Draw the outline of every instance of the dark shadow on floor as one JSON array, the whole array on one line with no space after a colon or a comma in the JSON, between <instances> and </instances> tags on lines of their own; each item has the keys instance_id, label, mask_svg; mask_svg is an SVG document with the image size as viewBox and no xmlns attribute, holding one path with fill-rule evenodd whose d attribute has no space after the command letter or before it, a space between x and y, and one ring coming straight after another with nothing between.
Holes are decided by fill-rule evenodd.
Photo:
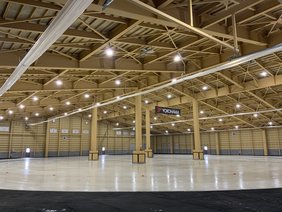
<instances>
[{"instance_id":1,"label":"dark shadow on floor","mask_svg":"<svg viewBox=\"0 0 282 212\"><path fill-rule=\"evenodd\" d=\"M277 212L282 212L282 189L266 189L264 190L251 190L229 191L207 192L47 192L25 191L20 191L0 190L0 211L10 212L11 211L19 211L30 212L34 211L49 212L93 211L96 212L112 212L116 211L145 212L199 212L206 211L210 212L227 211L238 212L242 211Z\"/></svg>"}]
</instances>

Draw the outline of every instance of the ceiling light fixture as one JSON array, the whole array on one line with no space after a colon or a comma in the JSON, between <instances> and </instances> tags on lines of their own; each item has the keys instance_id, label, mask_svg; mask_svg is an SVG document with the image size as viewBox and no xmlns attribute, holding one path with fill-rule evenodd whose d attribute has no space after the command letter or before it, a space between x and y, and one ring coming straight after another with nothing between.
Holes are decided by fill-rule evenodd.
<instances>
[{"instance_id":1,"label":"ceiling light fixture","mask_svg":"<svg viewBox=\"0 0 282 212\"><path fill-rule=\"evenodd\" d=\"M222 122L224 120L221 118L217 120L220 122Z\"/></svg>"},{"instance_id":2,"label":"ceiling light fixture","mask_svg":"<svg viewBox=\"0 0 282 212\"><path fill-rule=\"evenodd\" d=\"M105 52L106 56L111 57L114 55L114 52L112 48L110 47L109 47L105 49Z\"/></svg>"},{"instance_id":3,"label":"ceiling light fixture","mask_svg":"<svg viewBox=\"0 0 282 212\"><path fill-rule=\"evenodd\" d=\"M68 101L64 104L69 105L72 103L69 101Z\"/></svg>"},{"instance_id":4,"label":"ceiling light fixture","mask_svg":"<svg viewBox=\"0 0 282 212\"><path fill-rule=\"evenodd\" d=\"M2 116L0 116L0 120L3 120L5 118Z\"/></svg>"},{"instance_id":5,"label":"ceiling light fixture","mask_svg":"<svg viewBox=\"0 0 282 212\"><path fill-rule=\"evenodd\" d=\"M116 78L115 83L116 85L120 85L121 83L121 81L117 79Z\"/></svg>"},{"instance_id":6,"label":"ceiling light fixture","mask_svg":"<svg viewBox=\"0 0 282 212\"><path fill-rule=\"evenodd\" d=\"M87 116L90 118L93 116L90 114Z\"/></svg>"},{"instance_id":7,"label":"ceiling light fixture","mask_svg":"<svg viewBox=\"0 0 282 212\"><path fill-rule=\"evenodd\" d=\"M202 110L201 109L200 114L204 114L204 111Z\"/></svg>"},{"instance_id":8,"label":"ceiling light fixture","mask_svg":"<svg viewBox=\"0 0 282 212\"><path fill-rule=\"evenodd\" d=\"M208 90L208 86L203 86L202 89L203 90L205 91Z\"/></svg>"},{"instance_id":9,"label":"ceiling light fixture","mask_svg":"<svg viewBox=\"0 0 282 212\"><path fill-rule=\"evenodd\" d=\"M145 104L148 104L150 102L147 100L145 100Z\"/></svg>"},{"instance_id":10,"label":"ceiling light fixture","mask_svg":"<svg viewBox=\"0 0 282 212\"><path fill-rule=\"evenodd\" d=\"M36 96L34 96L32 97L33 101L38 101L39 98Z\"/></svg>"},{"instance_id":11,"label":"ceiling light fixture","mask_svg":"<svg viewBox=\"0 0 282 212\"><path fill-rule=\"evenodd\" d=\"M238 129L240 127L237 125L236 124L235 129Z\"/></svg>"},{"instance_id":12,"label":"ceiling light fixture","mask_svg":"<svg viewBox=\"0 0 282 212\"><path fill-rule=\"evenodd\" d=\"M105 111L103 111L104 114L108 114L107 113L106 109Z\"/></svg>"},{"instance_id":13,"label":"ceiling light fixture","mask_svg":"<svg viewBox=\"0 0 282 212\"><path fill-rule=\"evenodd\" d=\"M274 124L272 123L274 122L270 121L269 120L268 125L272 126Z\"/></svg>"},{"instance_id":14,"label":"ceiling light fixture","mask_svg":"<svg viewBox=\"0 0 282 212\"><path fill-rule=\"evenodd\" d=\"M52 107L50 107L49 110L52 111L55 109Z\"/></svg>"},{"instance_id":15,"label":"ceiling light fixture","mask_svg":"<svg viewBox=\"0 0 282 212\"><path fill-rule=\"evenodd\" d=\"M174 127L175 125L175 123L170 124Z\"/></svg>"},{"instance_id":16,"label":"ceiling light fixture","mask_svg":"<svg viewBox=\"0 0 282 212\"><path fill-rule=\"evenodd\" d=\"M57 86L61 86L63 84L62 80L56 80L55 82Z\"/></svg>"},{"instance_id":17,"label":"ceiling light fixture","mask_svg":"<svg viewBox=\"0 0 282 212\"><path fill-rule=\"evenodd\" d=\"M89 98L90 96L90 95L86 93L85 95L84 93L84 98Z\"/></svg>"},{"instance_id":18,"label":"ceiling light fixture","mask_svg":"<svg viewBox=\"0 0 282 212\"><path fill-rule=\"evenodd\" d=\"M20 109L24 109L25 107L25 105L21 104L19 106Z\"/></svg>"},{"instance_id":19,"label":"ceiling light fixture","mask_svg":"<svg viewBox=\"0 0 282 212\"><path fill-rule=\"evenodd\" d=\"M265 77L269 74L265 71L263 71L259 74L263 77Z\"/></svg>"},{"instance_id":20,"label":"ceiling light fixture","mask_svg":"<svg viewBox=\"0 0 282 212\"><path fill-rule=\"evenodd\" d=\"M11 116L14 112L12 110L8 110L8 112Z\"/></svg>"},{"instance_id":21,"label":"ceiling light fixture","mask_svg":"<svg viewBox=\"0 0 282 212\"><path fill-rule=\"evenodd\" d=\"M169 94L167 96L168 99L172 98L172 96L173 95Z\"/></svg>"},{"instance_id":22,"label":"ceiling light fixture","mask_svg":"<svg viewBox=\"0 0 282 212\"><path fill-rule=\"evenodd\" d=\"M157 120L157 117L154 117L154 120Z\"/></svg>"},{"instance_id":23,"label":"ceiling light fixture","mask_svg":"<svg viewBox=\"0 0 282 212\"><path fill-rule=\"evenodd\" d=\"M117 121L116 126L119 126L119 123Z\"/></svg>"},{"instance_id":24,"label":"ceiling light fixture","mask_svg":"<svg viewBox=\"0 0 282 212\"><path fill-rule=\"evenodd\" d=\"M211 130L214 131L216 129L213 127L211 127Z\"/></svg>"},{"instance_id":25,"label":"ceiling light fixture","mask_svg":"<svg viewBox=\"0 0 282 212\"><path fill-rule=\"evenodd\" d=\"M191 129L189 128L186 130L189 132L191 132Z\"/></svg>"},{"instance_id":26,"label":"ceiling light fixture","mask_svg":"<svg viewBox=\"0 0 282 212\"><path fill-rule=\"evenodd\" d=\"M236 105L237 110L238 109L242 106L238 103Z\"/></svg>"},{"instance_id":27,"label":"ceiling light fixture","mask_svg":"<svg viewBox=\"0 0 282 212\"><path fill-rule=\"evenodd\" d=\"M127 106L123 106L123 109L127 109Z\"/></svg>"},{"instance_id":28,"label":"ceiling light fixture","mask_svg":"<svg viewBox=\"0 0 282 212\"><path fill-rule=\"evenodd\" d=\"M253 114L254 117L257 118L258 117L258 113Z\"/></svg>"},{"instance_id":29,"label":"ceiling light fixture","mask_svg":"<svg viewBox=\"0 0 282 212\"><path fill-rule=\"evenodd\" d=\"M67 116L69 114L66 112L65 111L64 116Z\"/></svg>"},{"instance_id":30,"label":"ceiling light fixture","mask_svg":"<svg viewBox=\"0 0 282 212\"><path fill-rule=\"evenodd\" d=\"M168 130L166 130L165 133L168 134Z\"/></svg>"},{"instance_id":31,"label":"ceiling light fixture","mask_svg":"<svg viewBox=\"0 0 282 212\"><path fill-rule=\"evenodd\" d=\"M27 117L25 117L26 122L28 120L30 119Z\"/></svg>"},{"instance_id":32,"label":"ceiling light fixture","mask_svg":"<svg viewBox=\"0 0 282 212\"><path fill-rule=\"evenodd\" d=\"M174 58L174 62L179 62L181 59L181 55L179 53L175 55Z\"/></svg>"},{"instance_id":33,"label":"ceiling light fixture","mask_svg":"<svg viewBox=\"0 0 282 212\"><path fill-rule=\"evenodd\" d=\"M35 116L39 116L39 113L35 113Z\"/></svg>"}]
</instances>

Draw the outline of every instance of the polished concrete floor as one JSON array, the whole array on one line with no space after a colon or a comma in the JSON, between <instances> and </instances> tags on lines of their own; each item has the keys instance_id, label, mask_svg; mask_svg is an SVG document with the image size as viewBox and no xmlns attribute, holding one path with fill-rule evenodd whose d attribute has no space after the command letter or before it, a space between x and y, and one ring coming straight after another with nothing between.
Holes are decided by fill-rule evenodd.
<instances>
[{"instance_id":1,"label":"polished concrete floor","mask_svg":"<svg viewBox=\"0 0 282 212\"><path fill-rule=\"evenodd\" d=\"M132 164L130 155L122 155L113 156L105 155L100 157L100 161L88 161L87 157L75 157L36 159L24 159L0 160L0 189L62 191L195 191L218 190L254 189L267 188L277 188L282 187L282 157L265 157L243 156L205 156L205 160L201 161L194 161L190 155L156 155L151 159L147 159L147 164Z\"/></svg>"}]
</instances>

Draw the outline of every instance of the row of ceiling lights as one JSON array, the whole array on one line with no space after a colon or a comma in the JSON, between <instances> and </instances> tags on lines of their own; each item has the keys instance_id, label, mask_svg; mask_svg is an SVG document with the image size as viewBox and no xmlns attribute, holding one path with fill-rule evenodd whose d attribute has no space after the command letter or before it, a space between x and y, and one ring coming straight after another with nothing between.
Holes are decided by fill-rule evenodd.
<instances>
[{"instance_id":1,"label":"row of ceiling lights","mask_svg":"<svg viewBox=\"0 0 282 212\"><path fill-rule=\"evenodd\" d=\"M114 56L114 52L113 48L109 47L105 49L105 52L106 56L110 57ZM177 53L174 57L174 59L173 57L174 62L179 62L183 60L183 59L180 53ZM260 76L265 77L269 74L265 71L262 71L260 74ZM203 90L207 90L208 88L207 86L203 86L202 88ZM118 86L120 84L119 82Z\"/></svg>"},{"instance_id":2,"label":"row of ceiling lights","mask_svg":"<svg viewBox=\"0 0 282 212\"><path fill-rule=\"evenodd\" d=\"M107 47L109 48L106 48L105 53L107 56L111 57L114 55L114 51L111 47ZM177 62L178 62L183 59L179 53L176 56L175 54L174 61ZM63 84L62 80L57 79L55 82L57 86L62 86ZM263 71L259 74L262 76L266 76L269 74L265 71ZM121 83L122 82L118 79L116 79L115 82L116 85L120 85ZM33 101L37 101L40 99L36 96L34 96L32 97ZM208 86L206 85L205 85L201 89L205 91L208 90ZM18 106L21 108L19 109L23 109L26 107L22 104ZM86 93L84 96L85 98L89 98L90 96L90 95ZM172 96L173 95L169 94L167 96L168 99L172 98ZM236 104L236 108L240 108L241 106L240 104ZM48 109L51 111L55 110L54 109L52 106ZM14 113L12 112L14 111L10 110L8 112L10 115ZM68 105L72 104L68 101L64 104ZM147 104L150 102L147 100L145 100L145 104ZM5 118L2 116L0 116L0 120L2 120ZM127 106L123 106L123 109L127 109ZM35 113L35 116L39 116L39 113ZM252 115L257 118L258 114L257 114ZM176 79L172 79L172 82L176 81ZM107 110L102 113L107 114ZM205 111L200 111L201 114L205 113L203 112ZM28 120L28 117L25 117L25 120ZM119 99L119 95L115 98ZM224 121L221 119L219 119L219 121ZM79 112L82 109L78 109ZM64 115L67 115L67 113L64 113ZM156 120L156 116L154 119ZM97 105L99 104L98 102ZM272 123L271 121L270 123Z\"/></svg>"}]
</instances>

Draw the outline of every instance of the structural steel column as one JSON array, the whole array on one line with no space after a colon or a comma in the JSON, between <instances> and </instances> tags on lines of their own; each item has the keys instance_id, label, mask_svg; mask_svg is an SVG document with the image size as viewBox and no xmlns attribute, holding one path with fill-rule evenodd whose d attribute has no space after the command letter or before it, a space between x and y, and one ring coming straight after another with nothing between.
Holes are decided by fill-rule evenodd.
<instances>
[{"instance_id":1,"label":"structural steel column","mask_svg":"<svg viewBox=\"0 0 282 212\"><path fill-rule=\"evenodd\" d=\"M135 163L145 163L145 157L146 159L145 152L146 151L142 151L142 108L141 95L135 97L135 136L135 145L136 143L135 150L132 156L132 162Z\"/></svg>"},{"instance_id":2,"label":"structural steel column","mask_svg":"<svg viewBox=\"0 0 282 212\"><path fill-rule=\"evenodd\" d=\"M195 99L193 99L193 116L194 134L194 146L193 155L193 159L197 159L201 160L204 159L203 155L203 151L201 147L200 135L199 120L199 114L198 101Z\"/></svg>"},{"instance_id":3,"label":"structural steel column","mask_svg":"<svg viewBox=\"0 0 282 212\"><path fill-rule=\"evenodd\" d=\"M266 130L264 129L262 129L262 135L263 143L264 155L267 156L268 156L268 147L266 134Z\"/></svg>"},{"instance_id":4,"label":"structural steel column","mask_svg":"<svg viewBox=\"0 0 282 212\"><path fill-rule=\"evenodd\" d=\"M219 155L220 155L220 149L219 138L219 134L217 131L215 134L216 149L216 154Z\"/></svg>"},{"instance_id":5,"label":"structural steel column","mask_svg":"<svg viewBox=\"0 0 282 212\"><path fill-rule=\"evenodd\" d=\"M150 110L147 106L146 111L146 148L145 153L146 151L146 155L148 158L152 158L153 156L152 150L151 147L150 132Z\"/></svg>"},{"instance_id":6,"label":"structural steel column","mask_svg":"<svg viewBox=\"0 0 282 212\"><path fill-rule=\"evenodd\" d=\"M45 157L48 157L49 141L50 133L50 122L47 122L46 131L45 147Z\"/></svg>"},{"instance_id":7,"label":"structural steel column","mask_svg":"<svg viewBox=\"0 0 282 212\"><path fill-rule=\"evenodd\" d=\"M97 160L99 159L97 147L97 123L98 117L97 112L98 108L96 107L92 109L92 113L91 128L91 138L90 145L89 160Z\"/></svg>"}]
</instances>

